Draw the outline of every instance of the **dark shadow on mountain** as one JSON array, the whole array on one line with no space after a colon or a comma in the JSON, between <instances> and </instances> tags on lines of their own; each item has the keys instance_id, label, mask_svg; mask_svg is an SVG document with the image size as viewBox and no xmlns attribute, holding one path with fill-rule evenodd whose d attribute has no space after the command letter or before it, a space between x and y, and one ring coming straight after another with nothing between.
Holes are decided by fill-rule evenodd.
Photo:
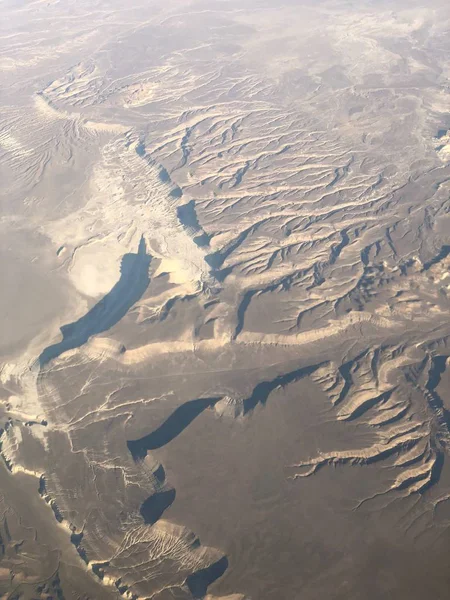
<instances>
[{"instance_id":1,"label":"dark shadow on mountain","mask_svg":"<svg viewBox=\"0 0 450 600\"><path fill-rule=\"evenodd\" d=\"M146 252L146 245L143 236L139 244L138 252L124 255L121 263L120 278L108 294L103 297L88 313L75 322L61 327L63 339L59 342L46 348L38 358L39 367L44 367L49 361L60 356L63 352L80 347L87 342L90 337L108 330L123 318L131 307L141 298L149 284L149 269L151 258Z\"/></svg>"},{"instance_id":2,"label":"dark shadow on mountain","mask_svg":"<svg viewBox=\"0 0 450 600\"><path fill-rule=\"evenodd\" d=\"M178 219L183 226L188 228L195 232L197 232L201 230L198 219L195 206L195 202L191 199L189 202L181 206L177 207L177 215Z\"/></svg>"},{"instance_id":3,"label":"dark shadow on mountain","mask_svg":"<svg viewBox=\"0 0 450 600\"><path fill-rule=\"evenodd\" d=\"M186 403L177 408L159 428L145 436L137 440L128 441L127 446L135 461L145 458L147 451L160 448L174 439L198 416L207 408L214 406L220 398L203 398L193 400Z\"/></svg>"},{"instance_id":4,"label":"dark shadow on mountain","mask_svg":"<svg viewBox=\"0 0 450 600\"><path fill-rule=\"evenodd\" d=\"M271 392L278 387L283 387L300 379L311 374L318 369L322 365L313 365L306 367L297 369L286 374L280 375L269 381L264 381L256 385L250 397L244 400L244 415L255 408L257 404L265 404Z\"/></svg>"},{"instance_id":5,"label":"dark shadow on mountain","mask_svg":"<svg viewBox=\"0 0 450 600\"><path fill-rule=\"evenodd\" d=\"M148 497L141 505L140 512L146 524L152 525L158 521L166 510L171 506L175 499L176 493L175 489L169 489L169 490L158 492Z\"/></svg>"},{"instance_id":6,"label":"dark shadow on mountain","mask_svg":"<svg viewBox=\"0 0 450 600\"><path fill-rule=\"evenodd\" d=\"M432 358L427 381L426 387L430 392L434 392L440 383L442 374L446 371L446 366L447 356L436 356Z\"/></svg>"},{"instance_id":7,"label":"dark shadow on mountain","mask_svg":"<svg viewBox=\"0 0 450 600\"><path fill-rule=\"evenodd\" d=\"M442 245L441 249L437 255L436 255L430 260L423 265L423 270L427 270L432 266L438 263L446 258L450 253L450 245Z\"/></svg>"},{"instance_id":8,"label":"dark shadow on mountain","mask_svg":"<svg viewBox=\"0 0 450 600\"><path fill-rule=\"evenodd\" d=\"M243 329L244 323L245 314L249 306L254 295L257 294L257 290L250 290L245 292L241 301L238 307L237 314L237 323L235 331L232 339L236 339Z\"/></svg>"},{"instance_id":9,"label":"dark shadow on mountain","mask_svg":"<svg viewBox=\"0 0 450 600\"><path fill-rule=\"evenodd\" d=\"M441 476L444 464L444 455L442 451L438 451L436 454L435 461L432 467L429 481L422 487L421 492L423 494L440 481Z\"/></svg>"},{"instance_id":10,"label":"dark shadow on mountain","mask_svg":"<svg viewBox=\"0 0 450 600\"><path fill-rule=\"evenodd\" d=\"M229 564L226 555L220 559L220 560L206 568L200 570L192 574L186 579L186 583L193 598L198 599L204 598L207 592L208 587L224 574L227 569Z\"/></svg>"},{"instance_id":11,"label":"dark shadow on mountain","mask_svg":"<svg viewBox=\"0 0 450 600\"><path fill-rule=\"evenodd\" d=\"M209 245L211 240L211 236L206 233L201 233L203 234L198 235L193 238L194 243L199 247L201 248L208 247Z\"/></svg>"}]
</instances>

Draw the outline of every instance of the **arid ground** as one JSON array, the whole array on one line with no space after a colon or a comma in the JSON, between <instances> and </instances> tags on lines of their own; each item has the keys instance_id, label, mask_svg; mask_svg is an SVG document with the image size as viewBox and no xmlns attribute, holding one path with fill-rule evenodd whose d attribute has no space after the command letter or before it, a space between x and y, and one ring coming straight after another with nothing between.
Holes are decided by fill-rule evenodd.
<instances>
[{"instance_id":1,"label":"arid ground","mask_svg":"<svg viewBox=\"0 0 450 600\"><path fill-rule=\"evenodd\" d=\"M1 0L0 17L0 598L14 600L193 600L449 600L450 591L450 6L447 0L166 0Z\"/></svg>"}]
</instances>

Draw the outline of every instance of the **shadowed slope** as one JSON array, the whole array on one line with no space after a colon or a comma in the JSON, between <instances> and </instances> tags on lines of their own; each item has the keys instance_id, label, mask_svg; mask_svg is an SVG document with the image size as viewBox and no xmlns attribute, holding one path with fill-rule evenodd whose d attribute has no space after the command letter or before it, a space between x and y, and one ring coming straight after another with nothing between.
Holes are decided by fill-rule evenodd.
<instances>
[{"instance_id":1,"label":"shadowed slope","mask_svg":"<svg viewBox=\"0 0 450 600\"><path fill-rule=\"evenodd\" d=\"M75 322L61 327L63 338L59 343L47 347L40 355L38 361L41 368L53 359L59 356L65 351L79 347L87 342L90 337L105 331L109 329L124 317L128 311L142 296L150 282L148 271L151 258L146 252L146 244L142 236L137 254L127 254L123 257L121 267L121 275L119 280L107 295L102 298L88 313Z\"/></svg>"},{"instance_id":2,"label":"shadowed slope","mask_svg":"<svg viewBox=\"0 0 450 600\"><path fill-rule=\"evenodd\" d=\"M135 461L144 458L149 450L153 450L164 446L176 437L198 416L207 408L213 406L220 398L204 398L194 400L187 402L176 409L159 428L145 436L137 440L132 440L127 442L127 446Z\"/></svg>"}]
</instances>

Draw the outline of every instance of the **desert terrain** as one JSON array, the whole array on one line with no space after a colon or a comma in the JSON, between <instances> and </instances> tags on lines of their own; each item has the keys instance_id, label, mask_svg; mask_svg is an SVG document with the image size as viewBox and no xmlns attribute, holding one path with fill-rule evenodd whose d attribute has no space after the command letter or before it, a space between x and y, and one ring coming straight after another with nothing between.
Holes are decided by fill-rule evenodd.
<instances>
[{"instance_id":1,"label":"desert terrain","mask_svg":"<svg viewBox=\"0 0 450 600\"><path fill-rule=\"evenodd\" d=\"M450 8L448 1L236 0L130 0L2 0L0 10L0 597L5 599L254 600L448 600L450 590Z\"/></svg>"}]
</instances>

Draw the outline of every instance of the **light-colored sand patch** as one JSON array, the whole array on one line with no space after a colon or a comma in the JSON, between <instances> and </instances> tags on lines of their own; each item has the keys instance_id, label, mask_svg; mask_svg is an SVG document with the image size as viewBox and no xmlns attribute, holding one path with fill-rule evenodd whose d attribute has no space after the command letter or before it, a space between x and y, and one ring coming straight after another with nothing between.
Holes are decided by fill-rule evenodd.
<instances>
[{"instance_id":1,"label":"light-colored sand patch","mask_svg":"<svg viewBox=\"0 0 450 600\"><path fill-rule=\"evenodd\" d=\"M188 273L184 267L183 263L179 260L175 260L170 258L162 258L160 265L154 275L156 277L163 273L169 273L169 283L183 285L191 293L198 289L198 285L188 277Z\"/></svg>"},{"instance_id":2,"label":"light-colored sand patch","mask_svg":"<svg viewBox=\"0 0 450 600\"><path fill-rule=\"evenodd\" d=\"M449 140L438 152L439 156L443 162L447 162L450 161L450 142Z\"/></svg>"},{"instance_id":3,"label":"light-colored sand patch","mask_svg":"<svg viewBox=\"0 0 450 600\"><path fill-rule=\"evenodd\" d=\"M125 126L115 123L104 123L93 121L88 120L83 122L84 127L90 130L100 133L111 133L116 135L121 134L125 134L130 129Z\"/></svg>"},{"instance_id":4,"label":"light-colored sand patch","mask_svg":"<svg viewBox=\"0 0 450 600\"><path fill-rule=\"evenodd\" d=\"M360 311L351 313L342 319L334 321L330 321L328 326L299 333L294 335L272 334L265 334L243 331L236 340L237 342L246 343L273 344L277 345L298 346L307 344L318 341L341 334L347 329L352 326L364 323L369 323L375 327L386 328L392 328L396 326L394 322L384 318L376 317L366 312Z\"/></svg>"},{"instance_id":5,"label":"light-colored sand patch","mask_svg":"<svg viewBox=\"0 0 450 600\"><path fill-rule=\"evenodd\" d=\"M69 270L69 274L72 281L77 290L86 295L92 297L96 297L108 293L120 278L120 266L122 257L125 250L118 245L116 240L107 240L102 243L93 243L79 248L75 253Z\"/></svg>"}]
</instances>

